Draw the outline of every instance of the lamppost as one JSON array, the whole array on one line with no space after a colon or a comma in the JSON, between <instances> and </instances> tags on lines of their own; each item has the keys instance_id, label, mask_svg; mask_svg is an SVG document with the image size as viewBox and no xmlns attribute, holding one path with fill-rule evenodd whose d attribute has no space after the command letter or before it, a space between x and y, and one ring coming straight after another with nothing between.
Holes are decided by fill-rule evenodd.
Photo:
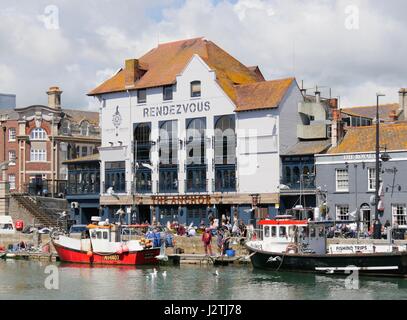
<instances>
[{"instance_id":1,"label":"lamppost","mask_svg":"<svg viewBox=\"0 0 407 320\"><path fill-rule=\"evenodd\" d=\"M375 173L376 174L375 181L375 219L373 229L373 239L381 239L381 230L382 226L379 217L379 209L378 207L380 199L379 191L380 187L380 129L379 106L379 98L386 95L378 93L376 95L377 99L376 112L376 155L375 160L376 164ZM386 151L381 158L385 162L390 160L389 156Z\"/></svg>"}]
</instances>

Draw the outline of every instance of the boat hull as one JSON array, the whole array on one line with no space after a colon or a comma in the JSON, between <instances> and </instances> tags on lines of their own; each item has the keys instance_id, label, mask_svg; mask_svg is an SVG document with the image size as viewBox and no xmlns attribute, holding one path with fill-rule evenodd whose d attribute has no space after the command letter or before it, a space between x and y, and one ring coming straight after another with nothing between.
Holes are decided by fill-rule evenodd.
<instances>
[{"instance_id":1,"label":"boat hull","mask_svg":"<svg viewBox=\"0 0 407 320\"><path fill-rule=\"evenodd\" d=\"M155 248L142 250L138 251L126 252L120 254L116 253L105 253L107 254L92 253L92 255L88 255L88 252L76 250L66 247L60 245L53 242L53 244L59 256L60 261L64 262L88 264L111 265L139 265L156 264L159 262L156 258L160 252L160 248Z\"/></svg>"},{"instance_id":2,"label":"boat hull","mask_svg":"<svg viewBox=\"0 0 407 320\"><path fill-rule=\"evenodd\" d=\"M290 254L266 252L246 246L250 253L250 258L253 265L256 268L273 271L286 271L309 272L335 274L350 274L353 270L357 270L361 275L390 276L407 277L407 252L391 253L361 254L327 254L323 255L305 254Z\"/></svg>"}]
</instances>

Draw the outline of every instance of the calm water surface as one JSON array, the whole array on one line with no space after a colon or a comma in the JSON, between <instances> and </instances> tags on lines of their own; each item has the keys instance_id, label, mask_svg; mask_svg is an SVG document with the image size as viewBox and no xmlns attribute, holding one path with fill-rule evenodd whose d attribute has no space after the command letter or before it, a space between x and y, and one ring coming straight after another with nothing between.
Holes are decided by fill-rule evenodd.
<instances>
[{"instance_id":1,"label":"calm water surface","mask_svg":"<svg viewBox=\"0 0 407 320\"><path fill-rule=\"evenodd\" d=\"M220 274L218 278L213 275L215 268L211 266L197 266L185 265L177 267L160 267L157 278L151 279L151 267L136 268L132 267L94 267L55 263L59 271L59 290L46 290L44 283L47 276L44 271L48 263L8 260L0 260L0 299L62 299L66 300L87 299L153 299L157 300L168 299L180 299L184 300L195 299L213 300L218 299L265 299L269 300L290 299L402 299L407 299L407 280L401 279L371 278L361 278L359 291L346 289L345 278L308 274L286 273L271 273L254 270L249 266L241 267L222 267L218 268ZM167 270L167 277L163 278L162 273Z\"/></svg>"}]
</instances>

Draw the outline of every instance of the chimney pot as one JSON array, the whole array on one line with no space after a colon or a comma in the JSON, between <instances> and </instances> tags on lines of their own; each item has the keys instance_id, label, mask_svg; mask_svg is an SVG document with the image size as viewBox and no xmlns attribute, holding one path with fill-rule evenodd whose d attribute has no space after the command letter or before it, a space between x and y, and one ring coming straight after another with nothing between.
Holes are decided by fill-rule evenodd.
<instances>
[{"instance_id":1,"label":"chimney pot","mask_svg":"<svg viewBox=\"0 0 407 320\"><path fill-rule=\"evenodd\" d=\"M403 120L407 120L407 89L405 88L401 88L399 91L399 109L403 114L402 118Z\"/></svg>"}]
</instances>

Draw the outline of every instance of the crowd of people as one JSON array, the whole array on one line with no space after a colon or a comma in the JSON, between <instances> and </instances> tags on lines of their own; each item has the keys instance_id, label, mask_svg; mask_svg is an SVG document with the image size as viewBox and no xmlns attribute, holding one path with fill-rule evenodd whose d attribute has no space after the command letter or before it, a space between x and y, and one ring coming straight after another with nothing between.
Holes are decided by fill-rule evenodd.
<instances>
[{"instance_id":1,"label":"crowd of people","mask_svg":"<svg viewBox=\"0 0 407 320\"><path fill-rule=\"evenodd\" d=\"M198 226L191 225L187 226L176 221L168 221L166 225L166 231L171 232L179 236L193 237L201 234L201 239L204 247L205 253L212 256L214 255L212 248L212 241L216 236L216 242L217 250L219 255L226 255L226 251L230 249L230 243L233 238L247 238L247 227L241 219L238 219L238 214L236 210L232 218L227 215L222 215L221 219L216 218L210 213L208 217L209 225L203 219ZM155 218L152 225L155 229L161 227L160 223L155 221Z\"/></svg>"}]
</instances>

